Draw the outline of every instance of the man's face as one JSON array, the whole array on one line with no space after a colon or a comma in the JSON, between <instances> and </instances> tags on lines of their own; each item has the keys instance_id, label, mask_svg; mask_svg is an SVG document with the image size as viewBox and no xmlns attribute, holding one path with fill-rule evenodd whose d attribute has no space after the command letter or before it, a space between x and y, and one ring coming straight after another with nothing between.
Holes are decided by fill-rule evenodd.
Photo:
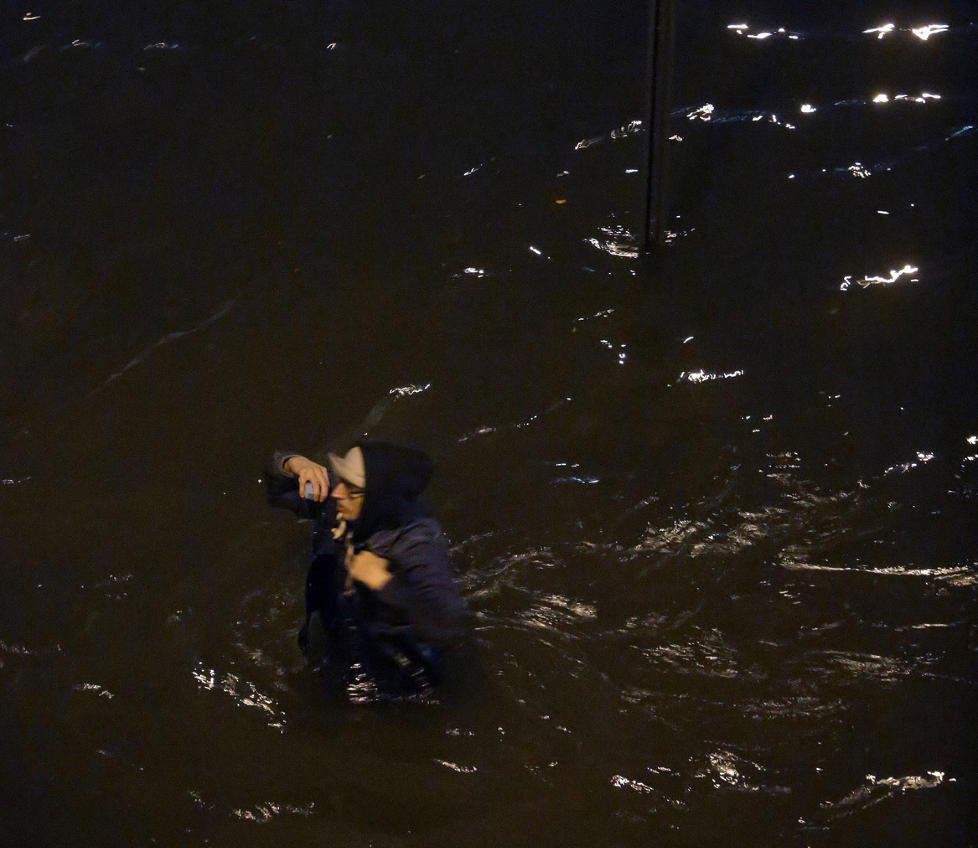
<instances>
[{"instance_id":1,"label":"man's face","mask_svg":"<svg viewBox=\"0 0 978 848\"><path fill-rule=\"evenodd\" d=\"M342 518L348 521L353 521L357 519L361 511L365 491L349 484L346 480L340 479L330 495L337 500L337 511Z\"/></svg>"}]
</instances>

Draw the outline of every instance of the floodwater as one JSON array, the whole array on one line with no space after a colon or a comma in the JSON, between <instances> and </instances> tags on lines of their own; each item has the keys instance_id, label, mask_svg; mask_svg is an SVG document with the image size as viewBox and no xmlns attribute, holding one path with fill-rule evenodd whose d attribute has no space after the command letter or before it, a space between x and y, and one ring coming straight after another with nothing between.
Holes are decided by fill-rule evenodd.
<instances>
[{"instance_id":1,"label":"floodwater","mask_svg":"<svg viewBox=\"0 0 978 848\"><path fill-rule=\"evenodd\" d=\"M640 255L646 7L641 3L283 2L72 4L5 4L0 32L0 551L4 588L0 598L0 844L49 846L759 846L975 846L978 559L978 249L978 37L972 4L703 4L679 11L669 245L653 258ZM426 445L439 464L431 492L471 611L489 685L484 702L467 709L382 701L359 689L346 710L327 707L295 648L308 528L266 508L260 478L273 448L321 452L364 432Z\"/></svg>"}]
</instances>

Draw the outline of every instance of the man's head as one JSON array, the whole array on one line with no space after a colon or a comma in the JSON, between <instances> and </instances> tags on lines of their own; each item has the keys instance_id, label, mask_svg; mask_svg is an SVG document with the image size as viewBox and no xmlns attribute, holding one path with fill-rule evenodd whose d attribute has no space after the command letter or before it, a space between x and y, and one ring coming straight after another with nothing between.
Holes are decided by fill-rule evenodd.
<instances>
[{"instance_id":1,"label":"man's head","mask_svg":"<svg viewBox=\"0 0 978 848\"><path fill-rule=\"evenodd\" d=\"M352 524L354 541L365 541L372 533L396 528L431 514L421 494L432 475L432 460L426 453L415 448L377 440L363 440L341 457L331 454L332 475L336 482L333 492L337 505L338 514Z\"/></svg>"},{"instance_id":2,"label":"man's head","mask_svg":"<svg viewBox=\"0 0 978 848\"><path fill-rule=\"evenodd\" d=\"M331 495L337 502L337 510L340 516L348 521L355 521L359 516L362 509L366 484L366 475L363 454L359 446L354 446L343 457L333 454L329 454L330 463L337 480Z\"/></svg>"}]
</instances>

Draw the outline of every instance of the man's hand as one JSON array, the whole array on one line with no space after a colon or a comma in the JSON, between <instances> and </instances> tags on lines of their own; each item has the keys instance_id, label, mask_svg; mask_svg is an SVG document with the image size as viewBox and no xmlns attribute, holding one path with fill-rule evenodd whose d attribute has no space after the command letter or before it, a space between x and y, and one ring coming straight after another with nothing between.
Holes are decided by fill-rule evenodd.
<instances>
[{"instance_id":1,"label":"man's hand","mask_svg":"<svg viewBox=\"0 0 978 848\"><path fill-rule=\"evenodd\" d=\"M388 560L377 555L367 550L363 550L352 557L349 567L349 573L352 578L363 583L373 590L379 589L389 581L392 576L388 568Z\"/></svg>"},{"instance_id":2,"label":"man's hand","mask_svg":"<svg viewBox=\"0 0 978 848\"><path fill-rule=\"evenodd\" d=\"M319 502L323 501L329 496L329 477L327 468L300 455L295 455L288 458L283 464L283 468L286 472L296 475L298 480L299 493L304 494L307 482L312 485L312 500Z\"/></svg>"}]
</instances>

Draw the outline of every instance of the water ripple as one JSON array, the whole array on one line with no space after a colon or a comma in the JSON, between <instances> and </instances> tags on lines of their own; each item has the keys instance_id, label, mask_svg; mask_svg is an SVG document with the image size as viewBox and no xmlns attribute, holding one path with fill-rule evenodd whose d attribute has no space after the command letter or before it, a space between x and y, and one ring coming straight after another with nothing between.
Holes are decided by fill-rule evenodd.
<instances>
[{"instance_id":1,"label":"water ripple","mask_svg":"<svg viewBox=\"0 0 978 848\"><path fill-rule=\"evenodd\" d=\"M261 824L267 823L284 814L306 817L316 814L315 802L311 802L303 807L272 801L265 801L250 809L237 808L230 812L232 816L243 821L247 821Z\"/></svg>"},{"instance_id":2,"label":"water ripple","mask_svg":"<svg viewBox=\"0 0 978 848\"><path fill-rule=\"evenodd\" d=\"M268 719L268 726L284 731L285 717L276 701L268 695L260 691L256 684L242 679L237 675L227 671L219 676L216 669L207 667L199 660L197 666L191 674L202 691L220 691L230 696L237 705L257 710L265 714Z\"/></svg>"},{"instance_id":3,"label":"water ripple","mask_svg":"<svg viewBox=\"0 0 978 848\"><path fill-rule=\"evenodd\" d=\"M115 697L114 694L99 684L91 683L81 683L75 685L72 687L74 691L91 692L101 698L111 699Z\"/></svg>"},{"instance_id":4,"label":"water ripple","mask_svg":"<svg viewBox=\"0 0 978 848\"><path fill-rule=\"evenodd\" d=\"M956 778L946 778L944 771L930 771L923 775L911 775L899 777L878 778L872 774L866 775L864 782L839 800L822 802L820 806L830 821L852 815L908 791L932 790L942 786L945 782L952 783L956 782Z\"/></svg>"},{"instance_id":5,"label":"water ripple","mask_svg":"<svg viewBox=\"0 0 978 848\"><path fill-rule=\"evenodd\" d=\"M785 786L765 784L767 770L757 763L726 750L721 749L708 754L704 766L692 775L696 778L710 781L715 789L732 789L743 792L770 794L791 794L791 789Z\"/></svg>"},{"instance_id":6,"label":"water ripple","mask_svg":"<svg viewBox=\"0 0 978 848\"><path fill-rule=\"evenodd\" d=\"M552 403L542 411L535 413L524 419L502 425L492 425L484 424L456 438L458 443L463 443L479 436L491 434L500 430L509 429L523 430L534 425L542 418L550 415L573 401L573 397L564 397Z\"/></svg>"},{"instance_id":7,"label":"water ripple","mask_svg":"<svg viewBox=\"0 0 978 848\"><path fill-rule=\"evenodd\" d=\"M624 227L619 225L605 226L598 228L603 237L591 237L584 240L588 244L595 248L604 252L613 257L633 259L638 257L637 237Z\"/></svg>"},{"instance_id":8,"label":"water ripple","mask_svg":"<svg viewBox=\"0 0 978 848\"><path fill-rule=\"evenodd\" d=\"M208 327L228 314L235 305L235 300L229 300L219 310L201 323L187 330L171 332L143 350L118 371L110 375L104 382L89 393L89 399L100 392L131 369L139 365L156 350L161 347L195 334Z\"/></svg>"}]
</instances>

